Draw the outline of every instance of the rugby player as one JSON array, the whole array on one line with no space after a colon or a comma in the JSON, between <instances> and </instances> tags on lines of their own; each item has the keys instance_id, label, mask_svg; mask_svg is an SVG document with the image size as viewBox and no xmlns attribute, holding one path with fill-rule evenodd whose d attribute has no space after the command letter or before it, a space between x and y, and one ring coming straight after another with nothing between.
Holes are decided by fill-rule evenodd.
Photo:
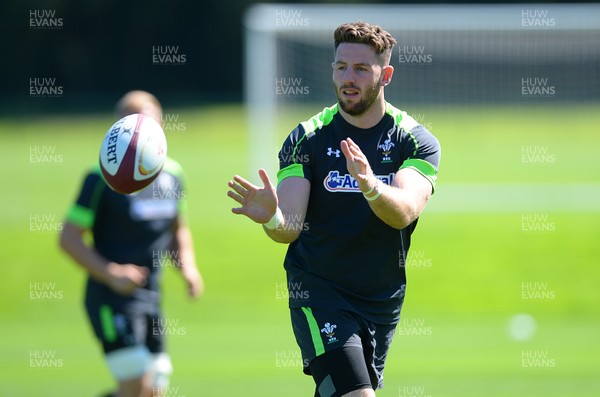
<instances>
[{"instance_id":1,"label":"rugby player","mask_svg":"<svg viewBox=\"0 0 600 397\"><path fill-rule=\"evenodd\" d=\"M305 364L304 372L312 376L316 385L315 397L372 397L383 384L383 372L388 350L398 323L406 289L405 265L413 231L421 213L434 190L441 153L437 139L405 112L393 106L384 99L384 88L390 84L394 70L390 63L391 52L396 40L380 27L364 22L342 24L334 32L333 86L338 102L298 125L286 139L279 154L280 167L276 189L264 169L258 171L263 186L257 186L237 175L229 183L228 196L242 206L231 209L236 214L241 214L262 225L267 235L275 241L289 244L284 263L287 276L292 327Z\"/></svg>"},{"instance_id":2,"label":"rugby player","mask_svg":"<svg viewBox=\"0 0 600 397\"><path fill-rule=\"evenodd\" d=\"M68 212L60 240L60 247L88 273L85 297L85 307L94 332L102 346L108 368L118 383L118 391L114 395L120 397L137 397L158 396L167 391L172 367L171 360L165 349L164 335L168 334L160 307L160 292L159 279L162 268L172 266L180 269L191 297L199 297L203 292L204 286L202 278L197 268L191 232L186 222L186 200L182 167L169 157L160 174L152 184L138 192L130 195L119 194L109 188L102 178L99 166L95 166L86 176L77 199ZM161 123L162 106L154 96L144 91L131 91L118 101L117 110L120 118L133 113L145 113ZM88 244L84 235L91 232L92 243Z\"/></svg>"}]
</instances>

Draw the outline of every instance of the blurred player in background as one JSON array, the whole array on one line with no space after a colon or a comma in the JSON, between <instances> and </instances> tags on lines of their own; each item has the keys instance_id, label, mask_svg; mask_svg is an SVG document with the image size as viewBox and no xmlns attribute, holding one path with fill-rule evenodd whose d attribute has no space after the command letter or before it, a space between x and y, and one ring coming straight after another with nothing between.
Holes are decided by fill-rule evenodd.
<instances>
[{"instance_id":1,"label":"blurred player in background","mask_svg":"<svg viewBox=\"0 0 600 397\"><path fill-rule=\"evenodd\" d=\"M361 22L340 25L334 32L333 86L339 102L297 126L284 143L279 155L278 188L274 187L265 171L258 171L264 187L256 186L238 175L230 182L228 195L242 206L231 210L262 224L267 235L275 241L290 244L283 264L287 274L292 327L305 364L304 372L312 376L316 384L316 396L325 397L351 396L366 397L375 396L375 389L383 387L383 371L387 353L400 317L406 286L405 265L412 233L419 217L434 189L440 156L439 143L433 135L411 117L384 100L384 89L391 81L394 69L389 63L395 39L380 27Z\"/></svg>"},{"instance_id":2,"label":"blurred player in background","mask_svg":"<svg viewBox=\"0 0 600 397\"><path fill-rule=\"evenodd\" d=\"M177 267L185 280L189 295L194 298L202 295L204 287L202 278L197 268L191 232L186 222L186 201L182 168L169 157L159 175L148 187L130 195L119 194L110 189L102 178L99 165L88 173L76 201L69 210L60 239L60 247L89 273L84 303L93 329L103 348L109 370L118 382L118 390L114 395L120 397L136 397L159 396L167 390L172 366L164 345L165 325L160 308L160 293L159 278L162 267ZM142 113L152 117L161 124L162 107L153 95L143 91L131 91L117 102L117 111L120 118L133 113ZM91 232L91 243L86 242L86 232Z\"/></svg>"}]
</instances>

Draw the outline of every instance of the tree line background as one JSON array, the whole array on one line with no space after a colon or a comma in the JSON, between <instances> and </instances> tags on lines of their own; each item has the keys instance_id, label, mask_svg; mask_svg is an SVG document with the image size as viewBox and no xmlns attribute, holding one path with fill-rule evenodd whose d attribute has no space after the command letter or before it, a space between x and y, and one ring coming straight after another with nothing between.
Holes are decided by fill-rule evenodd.
<instances>
[{"instance_id":1,"label":"tree line background","mask_svg":"<svg viewBox=\"0 0 600 397\"><path fill-rule=\"evenodd\" d=\"M153 92L172 105L197 104L230 101L241 101L243 96L243 15L253 1L233 0L220 1L152 0L109 1L105 0L13 0L2 3L2 45L0 114L48 112L76 112L110 108L121 94L130 89L141 88ZM40 98L30 96L31 79L49 78L62 88L62 95L57 98L50 97ZM153 49L177 49L186 61L180 65L164 65L153 62ZM36 10L46 10L62 21L61 26L54 28L31 28L30 16L37 17ZM395 1L379 0L353 3L396 3ZM303 3L350 3L354 1L337 2L309 1ZM281 0L273 3L299 3L295 1Z\"/></svg>"}]
</instances>

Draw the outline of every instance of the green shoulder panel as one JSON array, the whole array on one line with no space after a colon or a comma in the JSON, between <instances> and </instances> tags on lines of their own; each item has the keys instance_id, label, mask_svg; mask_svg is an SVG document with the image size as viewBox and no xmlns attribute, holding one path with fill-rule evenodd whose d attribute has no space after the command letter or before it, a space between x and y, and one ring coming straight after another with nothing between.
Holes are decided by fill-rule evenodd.
<instances>
[{"instance_id":1,"label":"green shoulder panel","mask_svg":"<svg viewBox=\"0 0 600 397\"><path fill-rule=\"evenodd\" d=\"M90 229L94 223L96 214L96 210L101 193L105 186L104 179L101 172L99 163L95 163L90 169L89 174L95 174L99 176L98 180L93 189L89 208L76 203L73 204L69 209L66 216L67 221L83 229Z\"/></svg>"},{"instance_id":2,"label":"green shoulder panel","mask_svg":"<svg viewBox=\"0 0 600 397\"><path fill-rule=\"evenodd\" d=\"M300 123L303 127L305 131L305 136L315 131L320 128L329 124L332 120L336 113L338 113L338 103L330 107L326 107L319 113L312 117L308 120Z\"/></svg>"}]
</instances>

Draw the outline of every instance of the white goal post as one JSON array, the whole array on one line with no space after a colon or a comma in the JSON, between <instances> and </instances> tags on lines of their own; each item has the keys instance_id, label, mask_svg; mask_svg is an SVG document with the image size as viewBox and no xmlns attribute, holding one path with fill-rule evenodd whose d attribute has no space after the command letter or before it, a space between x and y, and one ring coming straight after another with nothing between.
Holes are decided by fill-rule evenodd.
<instances>
[{"instance_id":1,"label":"white goal post","mask_svg":"<svg viewBox=\"0 0 600 397\"><path fill-rule=\"evenodd\" d=\"M331 69L327 67L333 59L333 31L341 23L361 20L380 25L398 40L391 61L403 89L386 90L386 98L392 102L461 103L472 101L482 103L546 100L554 92L553 100L599 100L600 94L600 4L516 4L494 5L354 5L258 4L249 8L245 16L245 91L246 113L249 136L249 177L255 181L257 168L265 168L273 178L277 169L276 147L281 145L275 122L284 104L305 103L315 104L315 114L320 110L316 105L331 105L336 101L331 85ZM527 97L532 87L541 95ZM296 126L290 124L288 132Z\"/></svg>"}]
</instances>

